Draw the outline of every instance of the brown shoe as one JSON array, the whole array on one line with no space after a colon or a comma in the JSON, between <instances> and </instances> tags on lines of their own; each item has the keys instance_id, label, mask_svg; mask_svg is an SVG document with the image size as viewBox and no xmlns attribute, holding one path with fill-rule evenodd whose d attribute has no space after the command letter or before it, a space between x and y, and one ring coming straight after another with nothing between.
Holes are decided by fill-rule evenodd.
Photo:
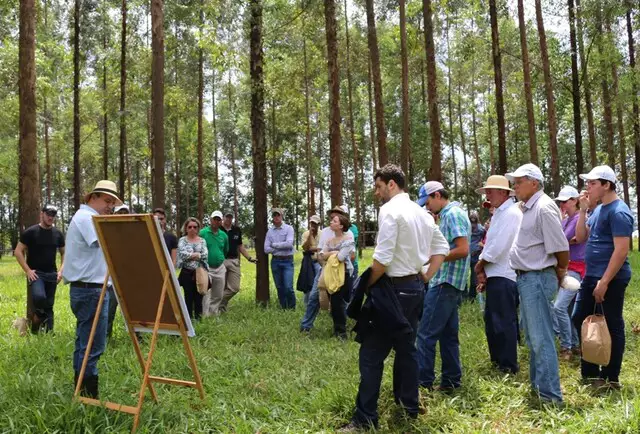
<instances>
[{"instance_id":1,"label":"brown shoe","mask_svg":"<svg viewBox=\"0 0 640 434\"><path fill-rule=\"evenodd\" d=\"M609 382L607 385L610 390L620 390L622 387L621 383L619 382Z\"/></svg>"},{"instance_id":2,"label":"brown shoe","mask_svg":"<svg viewBox=\"0 0 640 434\"><path fill-rule=\"evenodd\" d=\"M571 348L571 353L576 356L581 356L581 348L578 346Z\"/></svg>"},{"instance_id":3,"label":"brown shoe","mask_svg":"<svg viewBox=\"0 0 640 434\"><path fill-rule=\"evenodd\" d=\"M571 349L567 349L561 349L559 356L561 360L566 361L571 361L572 357L572 353Z\"/></svg>"}]
</instances>

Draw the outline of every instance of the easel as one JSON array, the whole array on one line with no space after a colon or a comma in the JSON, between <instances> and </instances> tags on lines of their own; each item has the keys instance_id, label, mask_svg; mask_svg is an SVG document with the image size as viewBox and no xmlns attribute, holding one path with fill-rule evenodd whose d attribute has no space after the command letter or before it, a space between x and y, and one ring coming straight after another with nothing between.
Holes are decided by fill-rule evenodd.
<instances>
[{"instance_id":1,"label":"easel","mask_svg":"<svg viewBox=\"0 0 640 434\"><path fill-rule=\"evenodd\" d=\"M153 236L153 231L158 235L159 228L151 215L120 215L122 216L94 217L94 222L100 243L104 251L108 269L102 288L97 307L74 395L75 399L86 404L105 407L109 409L134 415L132 434L137 429L147 387L153 400L158 401L157 394L153 386L153 382L191 387L197 389L201 399L204 399L204 391L201 378L197 366L189 341L183 313L175 290L170 290L172 273L167 261L164 247L160 244L160 240L157 236ZM80 396L80 392L106 292L110 275L113 278L120 305L137 358L142 370L143 376L139 391L137 407ZM165 266L163 282L154 322L133 319L127 302L127 298L120 283L118 274L112 272L116 269L99 223L110 222L145 222L152 236L153 250L159 261L163 257ZM150 375L151 367L157 343L158 334L161 329L179 332L182 340L195 381L189 381ZM144 359L135 331L135 326L153 329L148 356ZM175 323L161 321L167 295Z\"/></svg>"}]
</instances>

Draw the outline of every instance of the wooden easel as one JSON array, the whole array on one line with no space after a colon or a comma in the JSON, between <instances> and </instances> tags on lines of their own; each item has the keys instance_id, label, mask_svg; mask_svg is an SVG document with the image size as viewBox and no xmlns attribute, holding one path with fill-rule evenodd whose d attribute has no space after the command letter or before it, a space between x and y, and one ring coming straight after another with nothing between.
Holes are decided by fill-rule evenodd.
<instances>
[{"instance_id":1,"label":"wooden easel","mask_svg":"<svg viewBox=\"0 0 640 434\"><path fill-rule=\"evenodd\" d=\"M171 274L169 269L165 269L161 291L154 323L132 319L129 309L121 291L117 275L113 275L116 292L119 296L120 306L127 325L127 329L143 374L136 407L132 406L80 396L80 392L99 319L107 288L111 271L114 270L110 255L105 253L105 257L109 270L105 277L97 307L74 395L74 399L86 404L105 407L109 409L134 415L132 434L137 429L146 389L148 388L152 398L156 403L158 399L157 394L153 386L153 382L190 387L197 389L201 399L204 399L204 390L193 352L189 342L183 314L175 291L170 290L170 280ZM160 329L178 331L181 337L184 347L195 381L191 381L155 376L150 373L157 342L158 333ZM148 356L144 359L135 331L135 326L153 328ZM163 323L161 319L167 294L175 323ZM152 238L155 254L159 255L162 247L156 239ZM104 244L104 234L98 229L96 229L102 246ZM118 221L124 218L135 216L122 216Z\"/></svg>"}]
</instances>

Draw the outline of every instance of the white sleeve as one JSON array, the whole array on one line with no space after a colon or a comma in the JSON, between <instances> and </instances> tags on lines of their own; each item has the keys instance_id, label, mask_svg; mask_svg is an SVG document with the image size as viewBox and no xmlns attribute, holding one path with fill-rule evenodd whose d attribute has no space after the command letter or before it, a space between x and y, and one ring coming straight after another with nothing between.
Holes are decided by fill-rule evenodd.
<instances>
[{"instance_id":1,"label":"white sleeve","mask_svg":"<svg viewBox=\"0 0 640 434\"><path fill-rule=\"evenodd\" d=\"M394 254L398 236L398 230L397 223L390 213L384 213L381 211L379 218L379 229L376 247L372 257L383 265L387 265L392 261Z\"/></svg>"}]
</instances>

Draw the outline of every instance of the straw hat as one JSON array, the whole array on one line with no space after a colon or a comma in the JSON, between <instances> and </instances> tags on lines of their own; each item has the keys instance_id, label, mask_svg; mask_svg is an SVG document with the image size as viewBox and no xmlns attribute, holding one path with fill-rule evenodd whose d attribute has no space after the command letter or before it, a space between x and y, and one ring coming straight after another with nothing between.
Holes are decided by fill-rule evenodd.
<instances>
[{"instance_id":1,"label":"straw hat","mask_svg":"<svg viewBox=\"0 0 640 434\"><path fill-rule=\"evenodd\" d=\"M98 181L94 188L91 192L86 194L84 198L87 203L91 195L96 193L105 194L112 196L116 201L116 205L122 205L122 201L120 199L117 194L117 189L116 184L112 181L105 180Z\"/></svg>"},{"instance_id":2,"label":"straw hat","mask_svg":"<svg viewBox=\"0 0 640 434\"><path fill-rule=\"evenodd\" d=\"M504 176L500 175L493 175L488 177L483 187L476 189L476 193L480 193L481 194L485 193L485 189L500 189L509 191L510 195L514 195L514 191L510 187L508 179Z\"/></svg>"}]
</instances>

